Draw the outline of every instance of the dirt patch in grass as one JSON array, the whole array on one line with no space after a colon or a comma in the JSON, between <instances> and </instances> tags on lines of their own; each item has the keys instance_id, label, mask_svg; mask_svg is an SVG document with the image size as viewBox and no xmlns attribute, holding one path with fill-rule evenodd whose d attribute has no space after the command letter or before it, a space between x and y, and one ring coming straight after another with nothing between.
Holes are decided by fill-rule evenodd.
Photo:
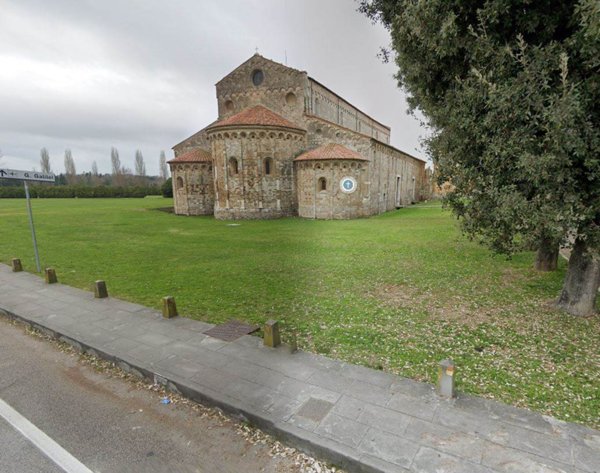
<instances>
[{"instance_id":1,"label":"dirt patch in grass","mask_svg":"<svg viewBox=\"0 0 600 473\"><path fill-rule=\"evenodd\" d=\"M370 294L380 300L385 304L395 307L403 308L419 306L426 306L430 301L431 296L424 293L418 288L403 284L382 284L378 287Z\"/></svg>"},{"instance_id":2,"label":"dirt patch in grass","mask_svg":"<svg viewBox=\"0 0 600 473\"><path fill-rule=\"evenodd\" d=\"M499 282L503 287L507 287L511 288L513 287L520 286L526 279L522 272L517 270L514 268L507 267L509 268L503 268L501 276Z\"/></svg>"},{"instance_id":3,"label":"dirt patch in grass","mask_svg":"<svg viewBox=\"0 0 600 473\"><path fill-rule=\"evenodd\" d=\"M430 320L440 320L459 323L472 328L484 323L492 323L496 325L509 324L506 314L513 313L516 308L515 304L508 302L500 306L492 306L474 307L473 301L457 295L453 295L444 297L430 292L424 292L418 288L403 284L382 284L369 294L386 306L398 309L421 309L428 313Z\"/></svg>"}]
</instances>

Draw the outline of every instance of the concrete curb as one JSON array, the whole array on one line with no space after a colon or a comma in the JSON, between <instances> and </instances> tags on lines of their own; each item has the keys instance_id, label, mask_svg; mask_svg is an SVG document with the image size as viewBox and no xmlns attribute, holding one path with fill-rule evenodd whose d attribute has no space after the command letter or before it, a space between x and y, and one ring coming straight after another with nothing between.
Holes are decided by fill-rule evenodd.
<instances>
[{"instance_id":1,"label":"concrete curb","mask_svg":"<svg viewBox=\"0 0 600 473\"><path fill-rule=\"evenodd\" d=\"M76 340L69 335L43 325L0 307L0 315L32 328L44 334L53 339L67 343L78 351L112 362L125 371L138 377L164 386L168 390L186 397L191 400L205 405L219 408L228 414L238 419L249 422L269 434L303 452L333 464L350 472L363 473L386 473L386 471L364 462L349 448L344 448L338 444L286 423L277 421L267 416L259 416L252 412L252 408L237 400L212 391L206 387L203 392L191 387L182 379L174 375L165 375L147 368L136 360L112 354L90 344Z\"/></svg>"},{"instance_id":2,"label":"concrete curb","mask_svg":"<svg viewBox=\"0 0 600 473\"><path fill-rule=\"evenodd\" d=\"M573 473L591 473L600 471L600 431L494 401L460 393L455 399L445 399L435 394L431 385L306 352L290 353L289 347L267 348L259 338L246 335L232 342L221 341L206 334L213 325L183 317L164 319L155 309L114 298L96 299L93 293L61 284L48 285L34 275L21 272L16 274L0 263L0 314L30 326L81 351L113 362L123 369L150 382L155 382L190 399L219 408L233 416L247 421L302 451L356 473L389 473L443 471L479 473L503 473L508 462L521 472L558 471Z\"/></svg>"}]
</instances>

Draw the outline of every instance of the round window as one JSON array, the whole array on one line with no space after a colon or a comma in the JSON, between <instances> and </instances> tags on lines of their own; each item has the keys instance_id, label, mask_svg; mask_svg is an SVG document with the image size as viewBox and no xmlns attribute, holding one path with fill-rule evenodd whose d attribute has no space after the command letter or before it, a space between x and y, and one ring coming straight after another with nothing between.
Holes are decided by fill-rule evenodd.
<instances>
[{"instance_id":1,"label":"round window","mask_svg":"<svg viewBox=\"0 0 600 473\"><path fill-rule=\"evenodd\" d=\"M296 95L293 93L291 92L286 95L285 100L287 105L292 106L296 104Z\"/></svg>"},{"instance_id":2,"label":"round window","mask_svg":"<svg viewBox=\"0 0 600 473\"><path fill-rule=\"evenodd\" d=\"M347 193L351 193L355 191L357 187L357 184L355 179L351 177L345 177L341 179L340 183L340 187L341 191Z\"/></svg>"},{"instance_id":3,"label":"round window","mask_svg":"<svg viewBox=\"0 0 600 473\"><path fill-rule=\"evenodd\" d=\"M263 82L264 78L264 74L262 70L254 70L252 74L252 81L255 86L259 86Z\"/></svg>"}]
</instances>

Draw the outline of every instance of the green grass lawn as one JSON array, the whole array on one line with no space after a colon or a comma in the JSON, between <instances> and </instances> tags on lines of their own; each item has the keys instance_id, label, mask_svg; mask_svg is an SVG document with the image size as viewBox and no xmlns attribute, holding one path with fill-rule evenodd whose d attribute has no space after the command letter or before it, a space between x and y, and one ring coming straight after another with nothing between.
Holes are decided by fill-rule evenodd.
<instances>
[{"instance_id":1,"label":"green grass lawn","mask_svg":"<svg viewBox=\"0 0 600 473\"><path fill-rule=\"evenodd\" d=\"M462 237L455 220L438 206L416 206L372 218L348 221L315 221L292 218L270 221L242 221L238 227L207 217L182 217L155 210L173 203L161 198L138 199L74 199L33 201L42 265L56 267L60 282L89 290L94 280L106 279L111 295L158 308L163 295L175 295L180 314L215 323L234 318L261 324L270 317L282 320L284 332L297 331L300 348L433 383L439 361L449 356L456 361L459 371L458 383L461 390L529 408L564 419L600 428L600 318L576 319L553 310L550 303L558 295L565 269L564 261L557 273L543 274L532 270L532 253L519 254L509 261ZM21 257L28 271L35 271L24 200L0 200L0 261L7 263L14 257Z\"/></svg>"}]
</instances>

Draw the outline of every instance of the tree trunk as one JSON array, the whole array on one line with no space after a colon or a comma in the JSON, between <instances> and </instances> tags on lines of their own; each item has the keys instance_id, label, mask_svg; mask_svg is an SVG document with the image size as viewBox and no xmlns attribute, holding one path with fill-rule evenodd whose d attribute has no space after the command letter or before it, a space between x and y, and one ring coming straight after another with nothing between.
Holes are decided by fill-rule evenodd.
<instances>
[{"instance_id":1,"label":"tree trunk","mask_svg":"<svg viewBox=\"0 0 600 473\"><path fill-rule=\"evenodd\" d=\"M535 269L539 271L554 271L557 269L559 253L559 246L551 239L544 238L540 243L540 246L538 247L535 264Z\"/></svg>"},{"instance_id":2,"label":"tree trunk","mask_svg":"<svg viewBox=\"0 0 600 473\"><path fill-rule=\"evenodd\" d=\"M596 310L596 300L600 283L600 258L598 254L589 249L584 241L577 239L574 245L569 262L568 269L563 286L562 292L557 302L557 306L572 315L581 316L586 316L594 314Z\"/></svg>"}]
</instances>

